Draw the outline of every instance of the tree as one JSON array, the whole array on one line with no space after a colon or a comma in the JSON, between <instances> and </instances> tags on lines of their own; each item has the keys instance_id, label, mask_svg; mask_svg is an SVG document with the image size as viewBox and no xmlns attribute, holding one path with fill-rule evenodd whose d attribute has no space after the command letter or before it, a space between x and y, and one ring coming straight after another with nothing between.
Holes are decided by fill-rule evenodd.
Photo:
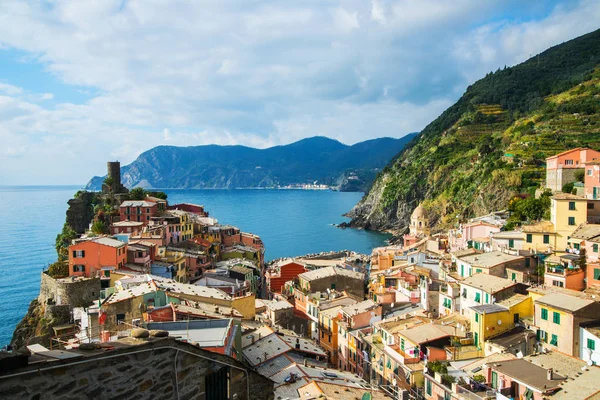
<instances>
[{"instance_id":1,"label":"tree","mask_svg":"<svg viewBox=\"0 0 600 400\"><path fill-rule=\"evenodd\" d=\"M562 187L562 192L565 193L570 193L573 191L574 183L572 182L571 182L564 184Z\"/></svg>"},{"instance_id":2,"label":"tree","mask_svg":"<svg viewBox=\"0 0 600 400\"><path fill-rule=\"evenodd\" d=\"M147 192L147 196L150 196L158 198L163 200L167 200L167 196L168 197L166 193L159 191L153 191L151 192Z\"/></svg>"},{"instance_id":3,"label":"tree","mask_svg":"<svg viewBox=\"0 0 600 400\"><path fill-rule=\"evenodd\" d=\"M146 198L147 194L147 193L144 188L140 187L136 187L136 188L131 189L129 193L131 199L134 200L142 200Z\"/></svg>"},{"instance_id":4,"label":"tree","mask_svg":"<svg viewBox=\"0 0 600 400\"><path fill-rule=\"evenodd\" d=\"M68 263L65 259L64 261L57 261L54 263L49 265L48 270L48 275L54 278L61 278L68 277L69 275Z\"/></svg>"},{"instance_id":5,"label":"tree","mask_svg":"<svg viewBox=\"0 0 600 400\"><path fill-rule=\"evenodd\" d=\"M104 221L100 220L96 220L93 224L91 229L94 234L103 234L108 233L108 229L107 225Z\"/></svg>"},{"instance_id":6,"label":"tree","mask_svg":"<svg viewBox=\"0 0 600 400\"><path fill-rule=\"evenodd\" d=\"M65 222L62 229L61 233L57 235L55 243L55 247L57 252L58 260L61 261L68 259L68 248L71 244L72 240L77 238L78 234L73 230L69 224Z\"/></svg>"},{"instance_id":7,"label":"tree","mask_svg":"<svg viewBox=\"0 0 600 400\"><path fill-rule=\"evenodd\" d=\"M579 182L584 182L584 176L585 178L584 170L577 170L574 175L575 179Z\"/></svg>"}]
</instances>

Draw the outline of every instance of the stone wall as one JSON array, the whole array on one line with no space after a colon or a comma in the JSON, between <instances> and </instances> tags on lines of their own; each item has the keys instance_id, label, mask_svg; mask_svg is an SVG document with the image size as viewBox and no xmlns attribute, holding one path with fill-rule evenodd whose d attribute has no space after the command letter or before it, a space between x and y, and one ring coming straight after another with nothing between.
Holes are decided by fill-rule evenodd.
<instances>
[{"instance_id":1,"label":"stone wall","mask_svg":"<svg viewBox=\"0 0 600 400\"><path fill-rule=\"evenodd\" d=\"M235 360L223 355L206 351L193 346L167 338L123 347L117 341L115 351L93 350L91 355L84 355L82 359L65 360L6 372L0 376L0 397L15 399L69 398L98 399L132 398L141 399L189 399L208 400L206 382L207 375L228 367L230 372L229 385L230 399L243 400L273 400L273 382L261 376ZM137 339L127 339L132 344ZM11 377L11 373L21 373Z\"/></svg>"},{"instance_id":2,"label":"stone wall","mask_svg":"<svg viewBox=\"0 0 600 400\"><path fill-rule=\"evenodd\" d=\"M78 278L74 279L70 278L55 279L42 272L41 276L40 293L38 299L41 305L50 303L58 305L69 305L72 307L86 307L90 305L99 298L101 287L100 278Z\"/></svg>"},{"instance_id":3,"label":"stone wall","mask_svg":"<svg viewBox=\"0 0 600 400\"><path fill-rule=\"evenodd\" d=\"M365 284L363 279L358 279L342 275L336 275L333 277L327 277L320 279L315 279L310 281L310 290L312 293L319 292L326 292L327 289L332 289L332 284L335 284L335 290L340 291L346 291L360 298L364 298L365 288Z\"/></svg>"}]
</instances>

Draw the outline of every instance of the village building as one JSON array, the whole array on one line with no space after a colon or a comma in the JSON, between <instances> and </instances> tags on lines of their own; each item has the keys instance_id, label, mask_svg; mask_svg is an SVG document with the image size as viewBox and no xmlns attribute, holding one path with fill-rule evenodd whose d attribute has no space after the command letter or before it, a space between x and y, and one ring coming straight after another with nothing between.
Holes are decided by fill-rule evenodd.
<instances>
[{"instance_id":1,"label":"village building","mask_svg":"<svg viewBox=\"0 0 600 400\"><path fill-rule=\"evenodd\" d=\"M532 326L537 330L537 334L539 341L543 342L543 346L551 350L555 350L574 357L580 357L580 324L598 319L598 315L600 315L600 303L592 300L563 293L564 292L553 292L534 299L534 318Z\"/></svg>"},{"instance_id":2,"label":"village building","mask_svg":"<svg viewBox=\"0 0 600 400\"><path fill-rule=\"evenodd\" d=\"M525 257L513 255L497 251L483 253L465 256L456 259L456 264L457 272L461 278L466 278L476 274L482 274L491 275L499 277L506 277L506 269L509 267L516 269L525 268L528 261Z\"/></svg>"},{"instance_id":3,"label":"village building","mask_svg":"<svg viewBox=\"0 0 600 400\"><path fill-rule=\"evenodd\" d=\"M459 282L461 294L460 307L460 314L470 319L472 318L472 307L487 304L494 304L513 295L520 290L520 285L510 280L494 276L479 273Z\"/></svg>"},{"instance_id":4,"label":"village building","mask_svg":"<svg viewBox=\"0 0 600 400\"><path fill-rule=\"evenodd\" d=\"M565 184L577 181L576 176L577 171L583 171L587 163L600 159L600 152L587 148L575 148L553 156L546 159L546 183L545 187L555 192L560 191Z\"/></svg>"},{"instance_id":5,"label":"village building","mask_svg":"<svg viewBox=\"0 0 600 400\"><path fill-rule=\"evenodd\" d=\"M69 248L69 276L76 276L95 277L102 274L106 274L110 275L110 270L118 270L125 266L127 262L127 244L118 240L108 237L98 237L94 238L75 241Z\"/></svg>"},{"instance_id":6,"label":"village building","mask_svg":"<svg viewBox=\"0 0 600 400\"><path fill-rule=\"evenodd\" d=\"M291 259L286 259L278 262L269 268L265 274L265 276L268 292L275 293L281 293L286 281L287 282L292 280L302 273L307 271L305 264Z\"/></svg>"}]
</instances>

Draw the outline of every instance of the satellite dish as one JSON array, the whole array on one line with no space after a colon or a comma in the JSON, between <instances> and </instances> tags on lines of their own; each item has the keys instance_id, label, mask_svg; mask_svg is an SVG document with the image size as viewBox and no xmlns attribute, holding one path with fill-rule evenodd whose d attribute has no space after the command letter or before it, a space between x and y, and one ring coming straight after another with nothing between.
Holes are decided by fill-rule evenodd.
<instances>
[{"instance_id":1,"label":"satellite dish","mask_svg":"<svg viewBox=\"0 0 600 400\"><path fill-rule=\"evenodd\" d=\"M502 320L498 320L497 323L499 326L502 325Z\"/></svg>"},{"instance_id":2,"label":"satellite dish","mask_svg":"<svg viewBox=\"0 0 600 400\"><path fill-rule=\"evenodd\" d=\"M593 366L593 362L590 358L587 362L588 367L589 366Z\"/></svg>"}]
</instances>

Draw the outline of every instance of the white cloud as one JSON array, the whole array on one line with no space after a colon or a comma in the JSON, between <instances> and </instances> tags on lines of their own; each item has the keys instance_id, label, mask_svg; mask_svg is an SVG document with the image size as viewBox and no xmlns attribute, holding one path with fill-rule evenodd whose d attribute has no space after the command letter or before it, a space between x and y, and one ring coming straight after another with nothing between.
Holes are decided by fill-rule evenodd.
<instances>
[{"instance_id":1,"label":"white cloud","mask_svg":"<svg viewBox=\"0 0 600 400\"><path fill-rule=\"evenodd\" d=\"M527 18L531 10L519 2L460 0L451 3L439 0L309 0L293 3L270 0L255 2L240 0L169 2L143 0L87 2L59 0L50 3L41 0L0 2L0 49L17 49L27 62L40 63L50 75L91 99L79 104L58 101L61 93L32 93L5 79L0 84L0 140L8 144L0 153L0 161L11 156L11 163L0 162L0 183L84 183L91 175L102 173L107 158L118 158L125 164L154 145L241 144L260 147L287 143L316 134L329 136L350 143L381 136L398 136L421 129L463 93L466 86L492 69L524 60L528 55L596 28L593 23L600 19L600 2L584 1L551 10L545 17ZM493 16L512 8L521 8L522 18L499 20Z\"/></svg>"}]
</instances>

